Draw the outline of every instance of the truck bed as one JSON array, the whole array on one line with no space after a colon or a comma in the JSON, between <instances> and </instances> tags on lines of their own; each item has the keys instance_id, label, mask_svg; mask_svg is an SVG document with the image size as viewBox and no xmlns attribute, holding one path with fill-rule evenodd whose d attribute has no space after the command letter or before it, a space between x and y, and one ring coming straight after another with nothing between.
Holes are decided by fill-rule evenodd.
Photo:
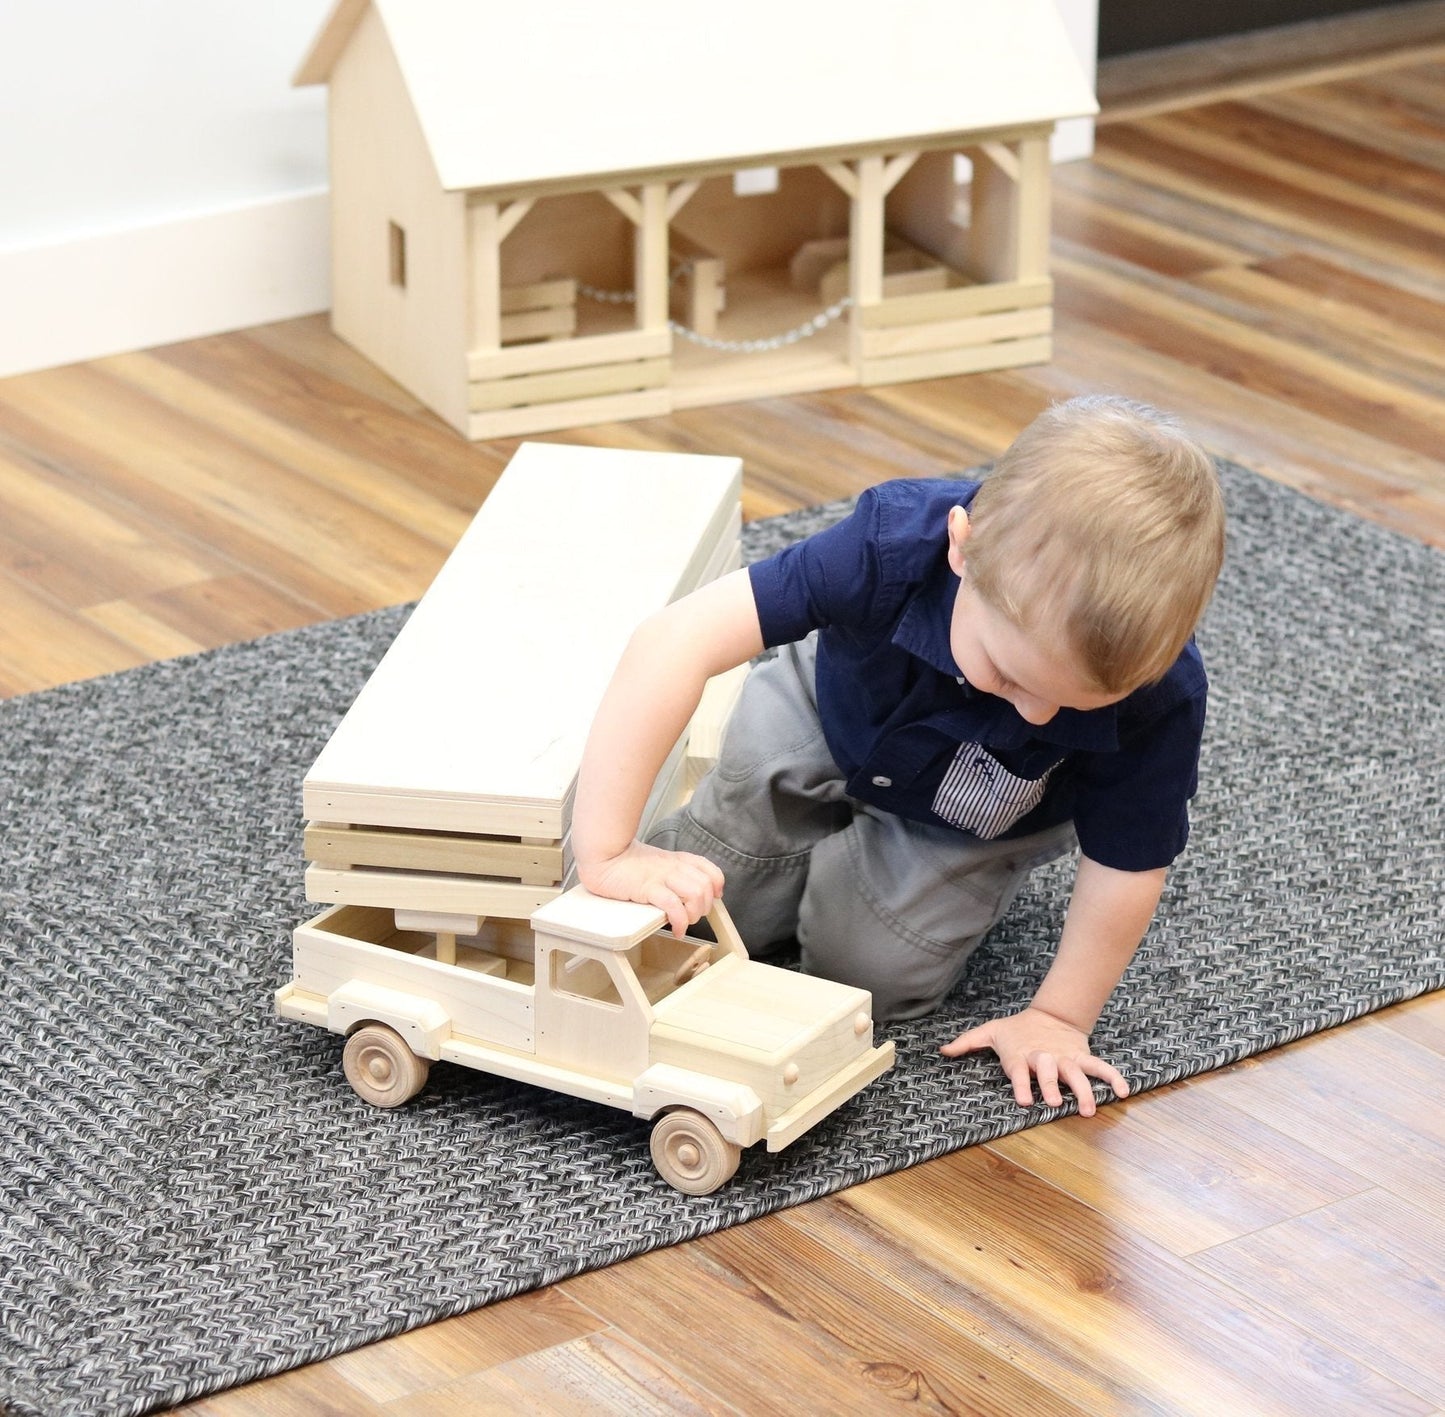
<instances>
[{"instance_id":1,"label":"truck bed","mask_svg":"<svg viewBox=\"0 0 1445 1417\"><path fill-rule=\"evenodd\" d=\"M529 930L522 922L486 922L489 932L471 941L458 941L456 965L436 962L434 937L395 929L393 911L378 907L342 905L329 910L294 931L292 995L288 999L292 1017L312 1018L314 1003L302 1013L307 998L325 1000L343 986L358 981L398 991L439 1004L451 1019L454 1032L527 1053L534 1049L534 994Z\"/></svg>"}]
</instances>

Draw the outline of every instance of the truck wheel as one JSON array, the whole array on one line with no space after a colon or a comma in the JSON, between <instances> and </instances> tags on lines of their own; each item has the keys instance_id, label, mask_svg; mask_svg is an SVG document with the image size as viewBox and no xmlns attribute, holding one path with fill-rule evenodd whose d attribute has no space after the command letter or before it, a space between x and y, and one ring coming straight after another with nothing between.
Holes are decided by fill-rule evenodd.
<instances>
[{"instance_id":1,"label":"truck wheel","mask_svg":"<svg viewBox=\"0 0 1445 1417\"><path fill-rule=\"evenodd\" d=\"M343 1055L343 1064L346 1077L357 1094L366 1101L376 1106L386 1108L398 1106L417 1094L425 1084L429 1073L430 1062L414 1054L399 1034L385 1025L369 1024L358 1029L348 1038Z\"/></svg>"},{"instance_id":2,"label":"truck wheel","mask_svg":"<svg viewBox=\"0 0 1445 1417\"><path fill-rule=\"evenodd\" d=\"M654 1125L650 1146L652 1158L658 1172L669 1184L686 1194L699 1196L710 1194L728 1181L738 1168L742 1148L725 1139L715 1125L702 1115L688 1109L679 1109L667 1113Z\"/></svg>"}]
</instances>

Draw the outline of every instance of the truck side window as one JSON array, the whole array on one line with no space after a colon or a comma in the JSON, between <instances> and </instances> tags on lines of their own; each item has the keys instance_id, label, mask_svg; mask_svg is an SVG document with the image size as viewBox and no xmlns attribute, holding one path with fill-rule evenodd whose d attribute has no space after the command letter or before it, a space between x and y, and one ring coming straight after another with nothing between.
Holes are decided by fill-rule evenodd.
<instances>
[{"instance_id":1,"label":"truck side window","mask_svg":"<svg viewBox=\"0 0 1445 1417\"><path fill-rule=\"evenodd\" d=\"M555 948L552 952L552 989L556 992L621 1008L623 1000L606 966L598 959Z\"/></svg>"}]
</instances>

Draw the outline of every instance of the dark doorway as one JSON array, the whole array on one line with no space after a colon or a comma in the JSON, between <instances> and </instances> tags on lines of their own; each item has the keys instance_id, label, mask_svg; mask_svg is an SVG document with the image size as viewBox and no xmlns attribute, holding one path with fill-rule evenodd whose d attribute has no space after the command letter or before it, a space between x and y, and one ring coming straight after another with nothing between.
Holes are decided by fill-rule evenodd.
<instances>
[{"instance_id":1,"label":"dark doorway","mask_svg":"<svg viewBox=\"0 0 1445 1417\"><path fill-rule=\"evenodd\" d=\"M1267 28L1358 11L1386 8L1379 0L1202 0L1186 5L1159 4L1157 0L1100 0L1098 53L1101 58Z\"/></svg>"}]
</instances>

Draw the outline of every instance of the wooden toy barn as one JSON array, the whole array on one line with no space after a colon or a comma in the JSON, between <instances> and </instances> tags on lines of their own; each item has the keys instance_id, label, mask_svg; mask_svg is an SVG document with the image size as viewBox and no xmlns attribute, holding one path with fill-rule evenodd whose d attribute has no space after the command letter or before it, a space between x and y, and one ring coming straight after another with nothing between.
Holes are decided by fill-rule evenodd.
<instances>
[{"instance_id":1,"label":"wooden toy barn","mask_svg":"<svg viewBox=\"0 0 1445 1417\"><path fill-rule=\"evenodd\" d=\"M341 0L300 69L296 82L329 84L335 330L469 438L480 439L665 413L677 408L858 384L875 384L1041 362L1050 354L1051 288L1048 274L1049 136L1057 119L1095 112L1094 100L1051 0L742 0L723 6L695 0L530 0L526 5L454 0Z\"/></svg>"}]
</instances>

